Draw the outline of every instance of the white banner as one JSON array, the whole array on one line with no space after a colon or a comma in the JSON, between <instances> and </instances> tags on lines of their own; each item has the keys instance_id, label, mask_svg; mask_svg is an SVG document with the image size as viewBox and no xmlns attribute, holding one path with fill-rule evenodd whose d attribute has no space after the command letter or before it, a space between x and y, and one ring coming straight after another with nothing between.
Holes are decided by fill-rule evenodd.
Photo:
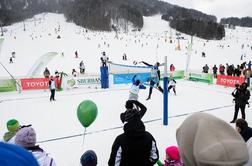
<instances>
[{"instance_id":1,"label":"white banner","mask_svg":"<svg viewBox=\"0 0 252 166\"><path fill-rule=\"evenodd\" d=\"M63 83L63 89L82 88L85 88L96 87L100 86L101 82L101 80L100 75L87 75L89 76L77 77L68 77L64 78Z\"/></svg>"}]
</instances>

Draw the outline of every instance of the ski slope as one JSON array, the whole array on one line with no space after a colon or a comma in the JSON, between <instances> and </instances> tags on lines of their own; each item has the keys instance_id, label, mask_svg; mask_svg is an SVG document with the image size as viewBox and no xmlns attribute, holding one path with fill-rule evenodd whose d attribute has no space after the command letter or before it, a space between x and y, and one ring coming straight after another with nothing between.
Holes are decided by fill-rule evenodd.
<instances>
[{"instance_id":1,"label":"ski slope","mask_svg":"<svg viewBox=\"0 0 252 166\"><path fill-rule=\"evenodd\" d=\"M143 60L148 62L163 61L164 56L168 56L168 64L173 63L177 69L185 69L187 52L186 47L189 43L190 36L182 34L186 40L180 40L182 51L175 51L176 40L171 44L164 41L169 35L168 23L163 22L159 16L144 18L144 29L140 32L131 32L127 34L119 33L119 39L114 39L115 33L85 31L81 28L71 23L67 23L61 14L44 13L25 21L26 31L23 31L23 23L19 23L4 28L8 30L5 34L1 53L0 60L13 76L18 78L25 76L39 58L47 52L56 52L60 54L46 64L50 71L58 70L70 73L73 68L77 69L80 61L84 60L88 73L99 73L101 51L106 51L110 60L116 63L132 64L134 60L139 61ZM1 137L6 131L6 121L12 118L18 119L21 124L31 124L36 131L38 144L54 158L57 165L62 166L79 165L79 159L83 152L92 148L98 155L98 166L107 165L112 145L116 136L123 132L120 114L125 111L124 105L128 98L130 85L121 85L106 89L75 89L56 92L56 102L49 102L50 91L31 91L0 93L0 133ZM165 156L165 148L170 145L176 145L176 130L186 117L195 112L208 112L228 122L232 119L234 110L231 93L234 89L183 80L177 80L177 97L171 92L168 97L169 107L169 126L162 126L163 102L162 94L154 89L151 100L146 101L148 94L148 89L139 91L139 100L147 107L147 111L143 119L146 123L146 130L152 133L157 142L161 161ZM208 41L194 37L193 53L189 69L200 71L207 62L209 65L231 63L238 64L242 62L240 58L241 54L246 54L245 60L251 59L252 50L247 45L251 46L251 28L238 28L234 30L227 30L227 37L220 41ZM98 108L98 116L92 125L88 127L84 142L82 136L84 129L79 122L76 115L78 104L87 99L94 101ZM247 108L246 112L248 123L252 126L252 108ZM12 51L16 51L16 57L13 64L8 63ZM8 74L0 67L0 78L9 78ZM122 61L123 52L127 54L129 61ZM80 58L75 58L74 53L77 49ZM200 57L203 50L206 54L206 58ZM173 40L176 31L172 30ZM243 43L245 45L244 49L240 48ZM62 39L56 39L59 34ZM223 49L218 46L224 45ZM65 56L60 55L63 51Z\"/></svg>"}]
</instances>

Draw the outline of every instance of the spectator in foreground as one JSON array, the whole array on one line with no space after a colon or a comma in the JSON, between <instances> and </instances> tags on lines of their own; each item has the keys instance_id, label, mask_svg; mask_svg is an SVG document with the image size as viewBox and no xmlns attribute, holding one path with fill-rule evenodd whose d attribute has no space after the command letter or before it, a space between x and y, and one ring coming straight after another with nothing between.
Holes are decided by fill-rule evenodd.
<instances>
[{"instance_id":1,"label":"spectator in foreground","mask_svg":"<svg viewBox=\"0 0 252 166\"><path fill-rule=\"evenodd\" d=\"M228 124L222 120L212 115L205 113L195 113L187 118L178 129L176 135L177 142L179 147L181 156L185 166L241 166L247 162L249 158L248 153L247 147L245 142L239 134Z\"/></svg>"},{"instance_id":2,"label":"spectator in foreground","mask_svg":"<svg viewBox=\"0 0 252 166\"><path fill-rule=\"evenodd\" d=\"M249 127L247 121L243 119L237 119L236 122L236 130L238 131L245 141L246 143L252 136L252 128Z\"/></svg>"},{"instance_id":3,"label":"spectator in foreground","mask_svg":"<svg viewBox=\"0 0 252 166\"><path fill-rule=\"evenodd\" d=\"M6 142L13 144L15 144L15 137L16 133L19 129L20 125L18 121L15 119L10 119L9 121L8 119L6 126L7 126L8 132L5 133L3 137L3 140Z\"/></svg>"},{"instance_id":4,"label":"spectator in foreground","mask_svg":"<svg viewBox=\"0 0 252 166\"><path fill-rule=\"evenodd\" d=\"M90 150L86 151L81 157L80 160L81 166L96 166L97 164L97 157L96 153L92 150Z\"/></svg>"},{"instance_id":5,"label":"spectator in foreground","mask_svg":"<svg viewBox=\"0 0 252 166\"><path fill-rule=\"evenodd\" d=\"M152 166L158 161L159 157L158 148L157 150L156 142L152 135L149 132L145 131L145 127L143 122L141 120L142 115L137 112L137 109L133 109L133 103L127 100L126 106L127 110L121 114L121 119L124 123L124 133L119 135L115 140L113 144L110 156L108 163L109 166L122 165L134 166L135 165L148 166ZM131 112L129 110L131 106ZM137 100L133 102L138 102Z\"/></svg>"},{"instance_id":6,"label":"spectator in foreground","mask_svg":"<svg viewBox=\"0 0 252 166\"><path fill-rule=\"evenodd\" d=\"M183 166L183 164L181 160L180 153L179 155L179 150L177 146L169 146L168 148L167 146L165 153L166 151L166 157L164 161L164 165L163 162L162 164L160 160L157 162L158 166Z\"/></svg>"},{"instance_id":7,"label":"spectator in foreground","mask_svg":"<svg viewBox=\"0 0 252 166\"><path fill-rule=\"evenodd\" d=\"M38 146L40 145L36 145L36 134L34 129L30 126L22 128L17 132L15 140L15 144L16 144L24 148L33 154L33 155L37 160L40 166L56 166L55 162L52 157L49 156L43 149Z\"/></svg>"},{"instance_id":8,"label":"spectator in foreground","mask_svg":"<svg viewBox=\"0 0 252 166\"><path fill-rule=\"evenodd\" d=\"M36 160L33 155L24 149L16 145L0 142L0 165L3 166L39 166L37 161Z\"/></svg>"}]
</instances>

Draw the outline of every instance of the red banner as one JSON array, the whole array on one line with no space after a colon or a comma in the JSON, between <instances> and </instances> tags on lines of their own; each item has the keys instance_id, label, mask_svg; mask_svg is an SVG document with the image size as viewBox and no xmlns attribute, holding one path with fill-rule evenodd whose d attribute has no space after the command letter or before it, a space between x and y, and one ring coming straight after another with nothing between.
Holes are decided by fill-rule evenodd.
<instances>
[{"instance_id":1,"label":"red banner","mask_svg":"<svg viewBox=\"0 0 252 166\"><path fill-rule=\"evenodd\" d=\"M23 78L25 79L20 79L22 88L24 90L28 90L43 89L49 89L49 78ZM58 79L54 78L55 84L57 88L58 83Z\"/></svg>"},{"instance_id":2,"label":"red banner","mask_svg":"<svg viewBox=\"0 0 252 166\"><path fill-rule=\"evenodd\" d=\"M235 84L242 84L245 80L245 78L243 77L236 77L224 75L218 75L217 78L217 85L221 85L229 87L235 87Z\"/></svg>"}]
</instances>

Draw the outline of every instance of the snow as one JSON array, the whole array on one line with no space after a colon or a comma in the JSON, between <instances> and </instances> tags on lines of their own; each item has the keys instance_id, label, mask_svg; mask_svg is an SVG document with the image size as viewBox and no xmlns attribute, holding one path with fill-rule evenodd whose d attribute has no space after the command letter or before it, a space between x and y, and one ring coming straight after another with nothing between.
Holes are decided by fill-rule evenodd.
<instances>
[{"instance_id":1,"label":"snow","mask_svg":"<svg viewBox=\"0 0 252 166\"><path fill-rule=\"evenodd\" d=\"M120 33L118 39L114 38L116 33L86 31L72 23L67 23L62 14L43 13L25 21L26 31L23 31L23 22L17 23L8 27L4 27L7 31L4 35L4 41L0 56L0 61L14 77L19 78L25 77L37 59L47 52L58 52L59 54L46 65L52 72L56 70L70 73L73 68L78 69L79 62L83 59L86 66L87 73L99 73L101 51L106 51L110 60L116 63L124 63L132 65L133 60L139 61L143 60L148 62L163 61L164 56L168 56L168 64L174 63L176 69L185 70L187 47L191 37L182 33L185 39L180 41L182 51L174 51L177 43L172 29L173 44L168 43L170 31L167 23L159 19L162 16L144 17L144 29L140 32ZM124 106L129 94L130 85L122 85L104 89L76 89L56 92L56 102L49 102L49 91L30 91L1 93L0 114L0 136L6 132L6 121L12 118L18 119L21 124L31 124L36 131L38 144L55 159L58 166L79 165L79 158L87 149L92 149L98 154L98 166L107 165L112 145L116 136L123 132L121 123L119 114L125 111ZM140 90L139 99L148 109L143 119L146 123L146 130L152 133L157 142L161 161L165 156L165 148L170 145L176 145L176 130L187 116L194 112L205 111L218 117L228 122L232 120L234 109L231 94L233 89L215 85L211 85L183 80L177 80L177 97L171 92L169 96L169 126L162 126L163 102L162 94L154 89L151 100L146 101L148 90ZM226 30L226 38L220 41L208 41L194 37L194 42L190 69L200 71L207 62L210 66L228 63L239 64L246 60L250 60L252 51L247 45L251 46L251 28L239 28L235 30ZM47 142L42 142L51 139L83 134L84 130L77 118L76 111L79 103L88 99L94 101L98 108L98 116L92 125L87 128L87 134L83 142L83 137L79 136ZM247 108L246 112L248 123L252 126L252 108ZM0 67L0 78L9 78L8 73ZM8 63L12 51L16 52L13 65ZM122 61L122 54L127 53L128 61ZM74 53L77 49L80 58L75 58ZM200 57L203 50L206 54L206 58ZM241 61L240 56L245 53L246 57ZM244 49L240 48L243 43L245 45ZM56 39L59 34L62 39ZM64 58L60 55L64 51ZM224 45L223 49L218 45ZM60 31L55 32L59 27Z\"/></svg>"}]
</instances>

